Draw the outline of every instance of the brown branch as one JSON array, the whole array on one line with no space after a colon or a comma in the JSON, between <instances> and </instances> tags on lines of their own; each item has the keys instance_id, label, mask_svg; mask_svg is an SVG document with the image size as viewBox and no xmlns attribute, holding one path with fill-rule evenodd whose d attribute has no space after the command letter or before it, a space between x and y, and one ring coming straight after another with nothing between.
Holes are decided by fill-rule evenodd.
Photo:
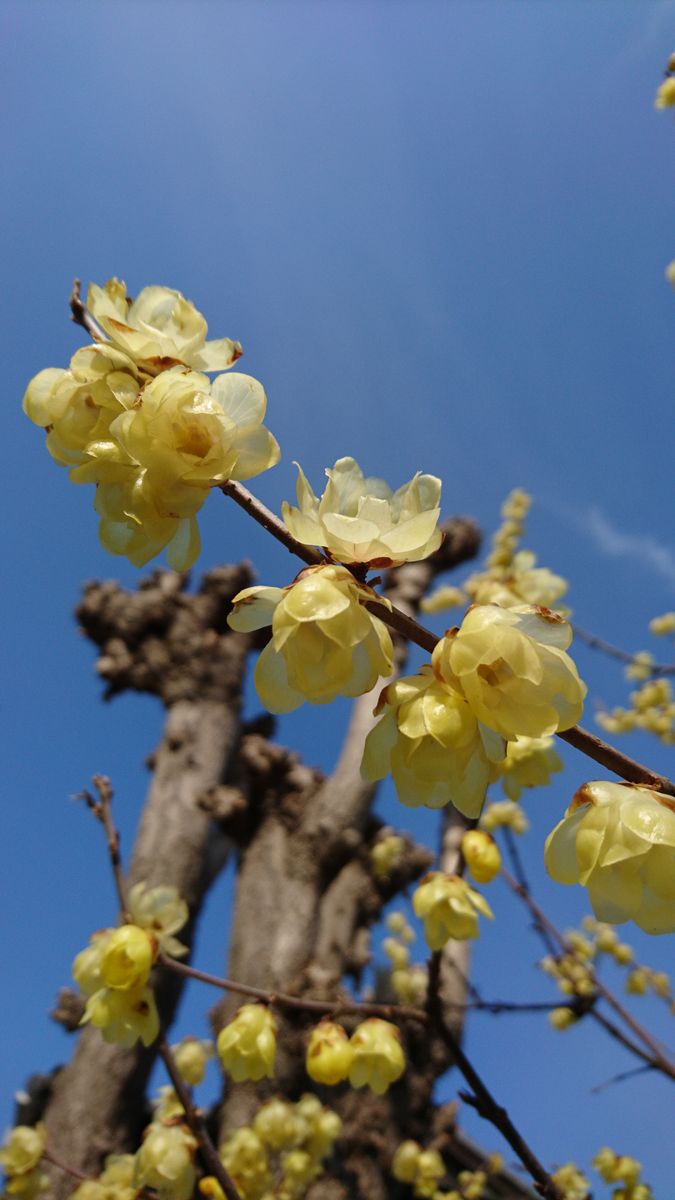
<instances>
[{"instance_id":1,"label":"brown branch","mask_svg":"<svg viewBox=\"0 0 675 1200\"><path fill-rule=\"evenodd\" d=\"M211 974L164 955L159 955L158 963L180 974L220 989L256 999L272 1007L286 1008L331 1016L348 1015L377 1016L391 1021L412 1020L427 1024L430 1018L425 1010L402 1004L337 1000L327 1001L300 997L276 991L270 991ZM445 1002L446 1006L456 1011L480 1011L495 1015L518 1012L525 1013L540 1011L550 1011L562 1007L576 1008L576 1004L562 1005L552 1002L527 1002L474 1000L464 1003Z\"/></svg>"},{"instance_id":2,"label":"brown branch","mask_svg":"<svg viewBox=\"0 0 675 1200\"><path fill-rule=\"evenodd\" d=\"M194 1104L190 1091L181 1077L166 1039L162 1036L159 1042L159 1052L184 1111L187 1123L197 1140L205 1164L209 1172L216 1178L228 1200L241 1200L240 1194L225 1167L208 1133L203 1117Z\"/></svg>"},{"instance_id":3,"label":"brown branch","mask_svg":"<svg viewBox=\"0 0 675 1200\"><path fill-rule=\"evenodd\" d=\"M459 1092L460 1097L474 1108L485 1119L496 1127L517 1155L535 1182L536 1190L547 1200L564 1200L563 1194L512 1122L505 1108L499 1105L464 1052L459 1042L443 1019L439 990L441 963L441 951L432 953L429 966L428 1011L430 1022L441 1037L452 1055L453 1060L471 1089L471 1093Z\"/></svg>"},{"instance_id":4,"label":"brown branch","mask_svg":"<svg viewBox=\"0 0 675 1200\"><path fill-rule=\"evenodd\" d=\"M105 831L109 857L122 918L125 923L129 923L131 919L127 905L120 850L120 835L112 819L112 806L113 790L109 777L96 775L92 780L99 797L97 802L86 789L80 795L96 818L100 821Z\"/></svg>"},{"instance_id":5,"label":"brown branch","mask_svg":"<svg viewBox=\"0 0 675 1200\"><path fill-rule=\"evenodd\" d=\"M101 342L106 340L105 336L102 331L89 312L81 298L81 283L80 279L74 279L69 302L73 322L78 324L86 330L94 341Z\"/></svg>"},{"instance_id":6,"label":"brown branch","mask_svg":"<svg viewBox=\"0 0 675 1200\"><path fill-rule=\"evenodd\" d=\"M93 1177L61 1160L49 1150L45 1149L42 1153L42 1159L48 1162L69 1176L80 1181L92 1181Z\"/></svg>"},{"instance_id":7,"label":"brown branch","mask_svg":"<svg viewBox=\"0 0 675 1200\"><path fill-rule=\"evenodd\" d=\"M581 727L576 726L569 730L560 732L557 736L615 774L629 782L644 784L665 794L675 796L675 783L644 766ZM326 561L318 552L300 543L290 533L280 519L238 482L230 480L219 488L234 500L292 553L312 566ZM390 610L380 601L368 602L367 608L393 629L431 654L440 639L413 619L395 608Z\"/></svg>"},{"instance_id":8,"label":"brown branch","mask_svg":"<svg viewBox=\"0 0 675 1200\"><path fill-rule=\"evenodd\" d=\"M598 977L596 972L587 963L587 967L595 989L606 1001L636 1036L649 1049L649 1056L643 1052L615 1026L611 1031L607 1019L593 1007L589 1010L592 1017L598 1021L630 1050L671 1079L675 1080L675 1065L666 1057L658 1044L648 1031L640 1024ZM573 948L567 942L564 936L550 920L534 899L528 886L521 884L502 866L502 877L513 892L523 900L533 917L537 931L547 933L565 953L574 953ZM545 943L549 949L549 942L547 938Z\"/></svg>"},{"instance_id":9,"label":"brown branch","mask_svg":"<svg viewBox=\"0 0 675 1200\"><path fill-rule=\"evenodd\" d=\"M584 642L591 648L599 651L626 665L633 665L639 658L638 654L632 654L617 647L580 627L574 623L570 623L576 638ZM675 675L675 664L645 664L645 670L653 677L660 677Z\"/></svg>"}]
</instances>

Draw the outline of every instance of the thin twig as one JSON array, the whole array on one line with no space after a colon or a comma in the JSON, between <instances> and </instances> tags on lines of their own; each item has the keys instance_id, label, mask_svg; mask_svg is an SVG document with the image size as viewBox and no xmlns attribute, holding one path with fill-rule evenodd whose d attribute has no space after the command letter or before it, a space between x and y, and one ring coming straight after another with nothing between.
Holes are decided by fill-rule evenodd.
<instances>
[{"instance_id":1,"label":"thin twig","mask_svg":"<svg viewBox=\"0 0 675 1200\"><path fill-rule=\"evenodd\" d=\"M431 957L429 965L429 985L427 1003L430 1022L449 1050L453 1062L458 1068L471 1088L471 1093L459 1092L461 1098L498 1129L530 1174L540 1195L548 1200L564 1200L563 1193L545 1169L528 1144L513 1124L505 1108L499 1105L464 1052L459 1042L443 1019L443 1007L439 990L441 961L441 952L434 952Z\"/></svg>"},{"instance_id":2,"label":"thin twig","mask_svg":"<svg viewBox=\"0 0 675 1200\"><path fill-rule=\"evenodd\" d=\"M569 730L557 733L559 737L613 773L629 782L644 784L665 794L675 796L675 782L652 771L580 726L576 726ZM317 551L296 540L280 519L238 482L231 480L219 486L225 495L229 496L292 553L311 565L318 565L328 561ZM440 639L413 619L394 607L390 610L383 602L374 599L365 606L397 632L431 653Z\"/></svg>"},{"instance_id":3,"label":"thin twig","mask_svg":"<svg viewBox=\"0 0 675 1200\"><path fill-rule=\"evenodd\" d=\"M103 332L89 312L81 298L81 283L80 279L74 279L69 302L73 321L85 329L94 341L100 342L106 340Z\"/></svg>"},{"instance_id":4,"label":"thin twig","mask_svg":"<svg viewBox=\"0 0 675 1200\"><path fill-rule=\"evenodd\" d=\"M647 1064L617 1074L595 1086L591 1090L591 1094L598 1094L609 1087L640 1075L654 1070L653 1064Z\"/></svg>"},{"instance_id":5,"label":"thin twig","mask_svg":"<svg viewBox=\"0 0 675 1200\"><path fill-rule=\"evenodd\" d=\"M102 825L105 831L110 861L123 922L129 923L131 919L127 905L120 850L120 835L112 819L112 807L113 789L109 778L102 775L93 776L92 781L100 799L96 800L86 790L81 793L81 797Z\"/></svg>"},{"instance_id":6,"label":"thin twig","mask_svg":"<svg viewBox=\"0 0 675 1200\"><path fill-rule=\"evenodd\" d=\"M44 1149L41 1158L73 1178L82 1181L92 1181L94 1177L85 1173L65 1162L53 1154L50 1150Z\"/></svg>"},{"instance_id":7,"label":"thin twig","mask_svg":"<svg viewBox=\"0 0 675 1200\"><path fill-rule=\"evenodd\" d=\"M279 992L268 992L263 989L213 975L161 954L158 962L175 972L223 990L257 999L271 1007L289 1008L333 1016L354 1014L365 1016L376 1016L393 1021L407 1019L427 1023L429 1018L425 1010L401 1004L389 1004L341 1000L325 1001L299 997ZM457 1011L480 1011L495 1015L506 1013L544 1011L551 1011L562 1006L548 1002L526 1002L474 1000L466 1003L447 1003L447 1007Z\"/></svg>"},{"instance_id":8,"label":"thin twig","mask_svg":"<svg viewBox=\"0 0 675 1200\"><path fill-rule=\"evenodd\" d=\"M225 1167L209 1135L202 1115L193 1102L190 1090L183 1081L166 1039L162 1036L159 1040L158 1049L174 1088L184 1110L187 1123L197 1139L204 1163L210 1173L216 1178L228 1200L241 1200L240 1194Z\"/></svg>"},{"instance_id":9,"label":"thin twig","mask_svg":"<svg viewBox=\"0 0 675 1200\"><path fill-rule=\"evenodd\" d=\"M640 1054L642 1058L671 1079L675 1080L675 1067L649 1032L632 1015L620 1002L611 990L604 983L587 963L588 970L594 988L606 1001L649 1051L650 1055ZM523 887L503 866L501 875L512 891L524 901L534 919L535 927L539 933L546 932L563 953L573 953L573 947L568 944L564 936L550 920L534 899L528 886ZM628 1049L635 1053L635 1044L614 1027L615 1033ZM592 1017L608 1028L607 1021L594 1007L589 1010ZM548 949L548 939L545 943Z\"/></svg>"},{"instance_id":10,"label":"thin twig","mask_svg":"<svg viewBox=\"0 0 675 1200\"><path fill-rule=\"evenodd\" d=\"M587 631L580 627L575 623L570 623L575 637L584 642L591 648L595 649L625 664L631 665L638 661L640 656L623 650ZM651 664L644 663L645 670L653 677L675 675L675 664Z\"/></svg>"}]
</instances>

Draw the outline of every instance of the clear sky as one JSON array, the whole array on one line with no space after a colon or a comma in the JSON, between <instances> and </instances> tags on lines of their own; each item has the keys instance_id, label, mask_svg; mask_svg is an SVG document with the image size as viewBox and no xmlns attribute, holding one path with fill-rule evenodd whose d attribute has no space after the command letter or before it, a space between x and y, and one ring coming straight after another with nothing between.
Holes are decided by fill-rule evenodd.
<instances>
[{"instance_id":1,"label":"clear sky","mask_svg":"<svg viewBox=\"0 0 675 1200\"><path fill-rule=\"evenodd\" d=\"M0 871L6 927L1 1026L3 1118L9 1119L8 1097L31 1071L48 1068L69 1053L67 1038L45 1015L90 931L113 920L114 902L98 828L69 798L96 772L110 773L119 794L118 814L129 846L147 777L142 761L160 736L161 712L148 698L100 703L91 647L76 632L71 613L84 579L113 576L134 587L139 572L99 548L90 489L74 487L46 455L40 433L23 418L19 404L28 378L45 366L64 365L84 338L68 321L67 298L73 276L100 282L117 273L134 293L149 282L175 286L199 304L215 336L237 337L246 349L241 367L263 381L284 460L255 487L275 509L292 493L297 458L318 487L323 468L345 453L397 486L420 468L444 478L444 513L472 513L489 529L509 488L523 485L536 497L527 541L545 563L572 580L571 599L579 623L631 650L651 647L646 621L675 605L672 402L675 379L675 299L662 274L675 252L674 117L653 112L653 95L675 39L675 3L644 0L303 0L85 2L5 0L0 7L0 82L5 116L0 214L5 235L1 327L6 336L5 585L1 594L6 666L3 834ZM515 1016L469 1023L468 1048L545 1162L588 1161L602 1143L640 1156L661 1200L672 1194L672 1172L662 1151L672 1132L667 1084L643 1077L592 1096L589 1089L631 1065L623 1051L586 1027L555 1035L542 1020ZM520 911L495 892L498 920L477 950L476 976L489 996L553 998L533 964L539 952ZM201 518L205 546L198 568L248 555L268 584L288 582L288 558L214 495ZM597 773L570 750L565 778L530 800L532 874L544 902L562 926L586 912L582 892L553 887L540 868L541 844L578 784ZM281 724L280 736L330 768L345 712L305 708ZM219 969L230 892L224 880L214 893L197 951L204 966ZM579 651L590 702L621 702L625 691L618 669ZM420 837L435 837L435 817L401 811L384 788L381 810ZM180 1028L201 1033L209 997L197 992L184 1005ZM635 738L625 748L672 775L672 753ZM656 966L672 965L672 942L636 937L639 953ZM467 1111L465 1127L491 1149L499 1138ZM643 1011L667 1035L660 1009L646 1001Z\"/></svg>"}]
</instances>

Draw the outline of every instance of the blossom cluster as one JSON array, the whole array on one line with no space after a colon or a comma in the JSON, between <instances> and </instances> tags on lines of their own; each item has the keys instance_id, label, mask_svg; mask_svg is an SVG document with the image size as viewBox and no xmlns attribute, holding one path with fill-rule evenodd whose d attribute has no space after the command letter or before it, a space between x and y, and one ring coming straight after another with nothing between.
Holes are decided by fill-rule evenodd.
<instances>
[{"instance_id":1,"label":"blossom cluster","mask_svg":"<svg viewBox=\"0 0 675 1200\"><path fill-rule=\"evenodd\" d=\"M151 970L160 952L177 957L188 952L175 936L188 920L188 908L174 887L162 886L149 889L142 881L131 888L128 897L128 910L131 921L116 928L97 931L91 937L89 946L76 955L72 969L73 977L87 999L82 1023L89 1022L100 1030L105 1040L129 1047L140 1039L147 1047L158 1037L159 1019L153 990L149 982Z\"/></svg>"},{"instance_id":2,"label":"blossom cluster","mask_svg":"<svg viewBox=\"0 0 675 1200\"><path fill-rule=\"evenodd\" d=\"M163 287L146 287L132 303L122 282L111 278L103 288L91 285L87 299L88 310L99 328L99 341L74 353L69 369L47 368L28 383L23 409L32 421L47 431L47 449L58 464L69 468L72 481L97 485L95 504L102 543L111 553L125 555L139 567L166 548L169 564L181 571L193 564L201 548L196 516L212 487L229 479L245 480L274 465L279 459L279 445L262 423L267 405L263 388L254 378L240 374L219 374L212 382L205 372L227 371L241 354L241 346L227 338L206 342L207 325L201 313L177 291Z\"/></svg>"}]
</instances>

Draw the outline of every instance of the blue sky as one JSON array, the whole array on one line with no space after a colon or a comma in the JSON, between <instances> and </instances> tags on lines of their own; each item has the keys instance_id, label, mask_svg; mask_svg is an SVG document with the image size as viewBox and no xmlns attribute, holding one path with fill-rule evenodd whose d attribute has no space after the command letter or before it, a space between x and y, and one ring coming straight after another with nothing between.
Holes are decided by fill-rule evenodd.
<instances>
[{"instance_id":1,"label":"blue sky","mask_svg":"<svg viewBox=\"0 0 675 1200\"><path fill-rule=\"evenodd\" d=\"M128 697L100 704L91 648L77 633L71 615L84 579L112 576L133 587L139 574L98 547L90 489L72 487L19 409L27 379L46 365L64 365L83 338L67 317L71 279L125 278L132 294L149 282L178 287L206 313L213 336L234 336L245 344L241 367L263 381L284 459L255 488L273 508L292 495L297 458L318 487L322 469L346 453L396 485L421 468L444 479L444 511L473 513L489 530L510 487L522 485L536 497L527 541L546 563L572 580L571 599L579 623L631 650L649 647L646 621L675 604L675 536L672 525L672 397L675 378L675 299L662 274L675 253L673 117L653 111L653 96L675 36L675 4L611 0L447 0L197 3L148 0L99 4L5 0L0 11L5 169L0 211L6 235L2 327L6 334L5 522L7 583L1 594L7 675L2 725L7 730L1 867L7 923L2 1095L69 1053L65 1037L45 1017L75 952L115 911L98 829L70 799L96 771L110 773L119 794L118 815L129 846L147 777L142 761L160 736L161 712L150 700ZM666 1087L648 1078L589 1097L589 1088L629 1065L623 1053L585 1028L554 1036L540 1020L472 1021L467 1045L545 1162L588 1159L601 1143L639 1154L663 1198L671 1183L661 1149L669 1126ZM498 896L498 921L477 950L476 977L492 996L551 995L532 964L539 951L514 905ZM202 567L248 555L269 584L287 582L288 558L217 496L204 510ZM562 926L584 913L583 894L550 885L539 866L541 842L590 768L570 750L565 778L530 802L532 871L543 898ZM329 768L346 712L305 709L282 723L280 735ZM618 670L580 650L578 660L589 685L588 725L597 700L620 702L625 692ZM199 957L218 970L229 891L222 881L200 935ZM434 838L434 818L401 814L385 788L381 810L421 837ZM635 738L625 748L672 775L672 753ZM194 1031L210 998L197 994L186 1003L180 1025ZM667 943L642 938L639 951L654 965L668 965ZM467 1111L466 1127L490 1148L499 1141Z\"/></svg>"}]
</instances>

